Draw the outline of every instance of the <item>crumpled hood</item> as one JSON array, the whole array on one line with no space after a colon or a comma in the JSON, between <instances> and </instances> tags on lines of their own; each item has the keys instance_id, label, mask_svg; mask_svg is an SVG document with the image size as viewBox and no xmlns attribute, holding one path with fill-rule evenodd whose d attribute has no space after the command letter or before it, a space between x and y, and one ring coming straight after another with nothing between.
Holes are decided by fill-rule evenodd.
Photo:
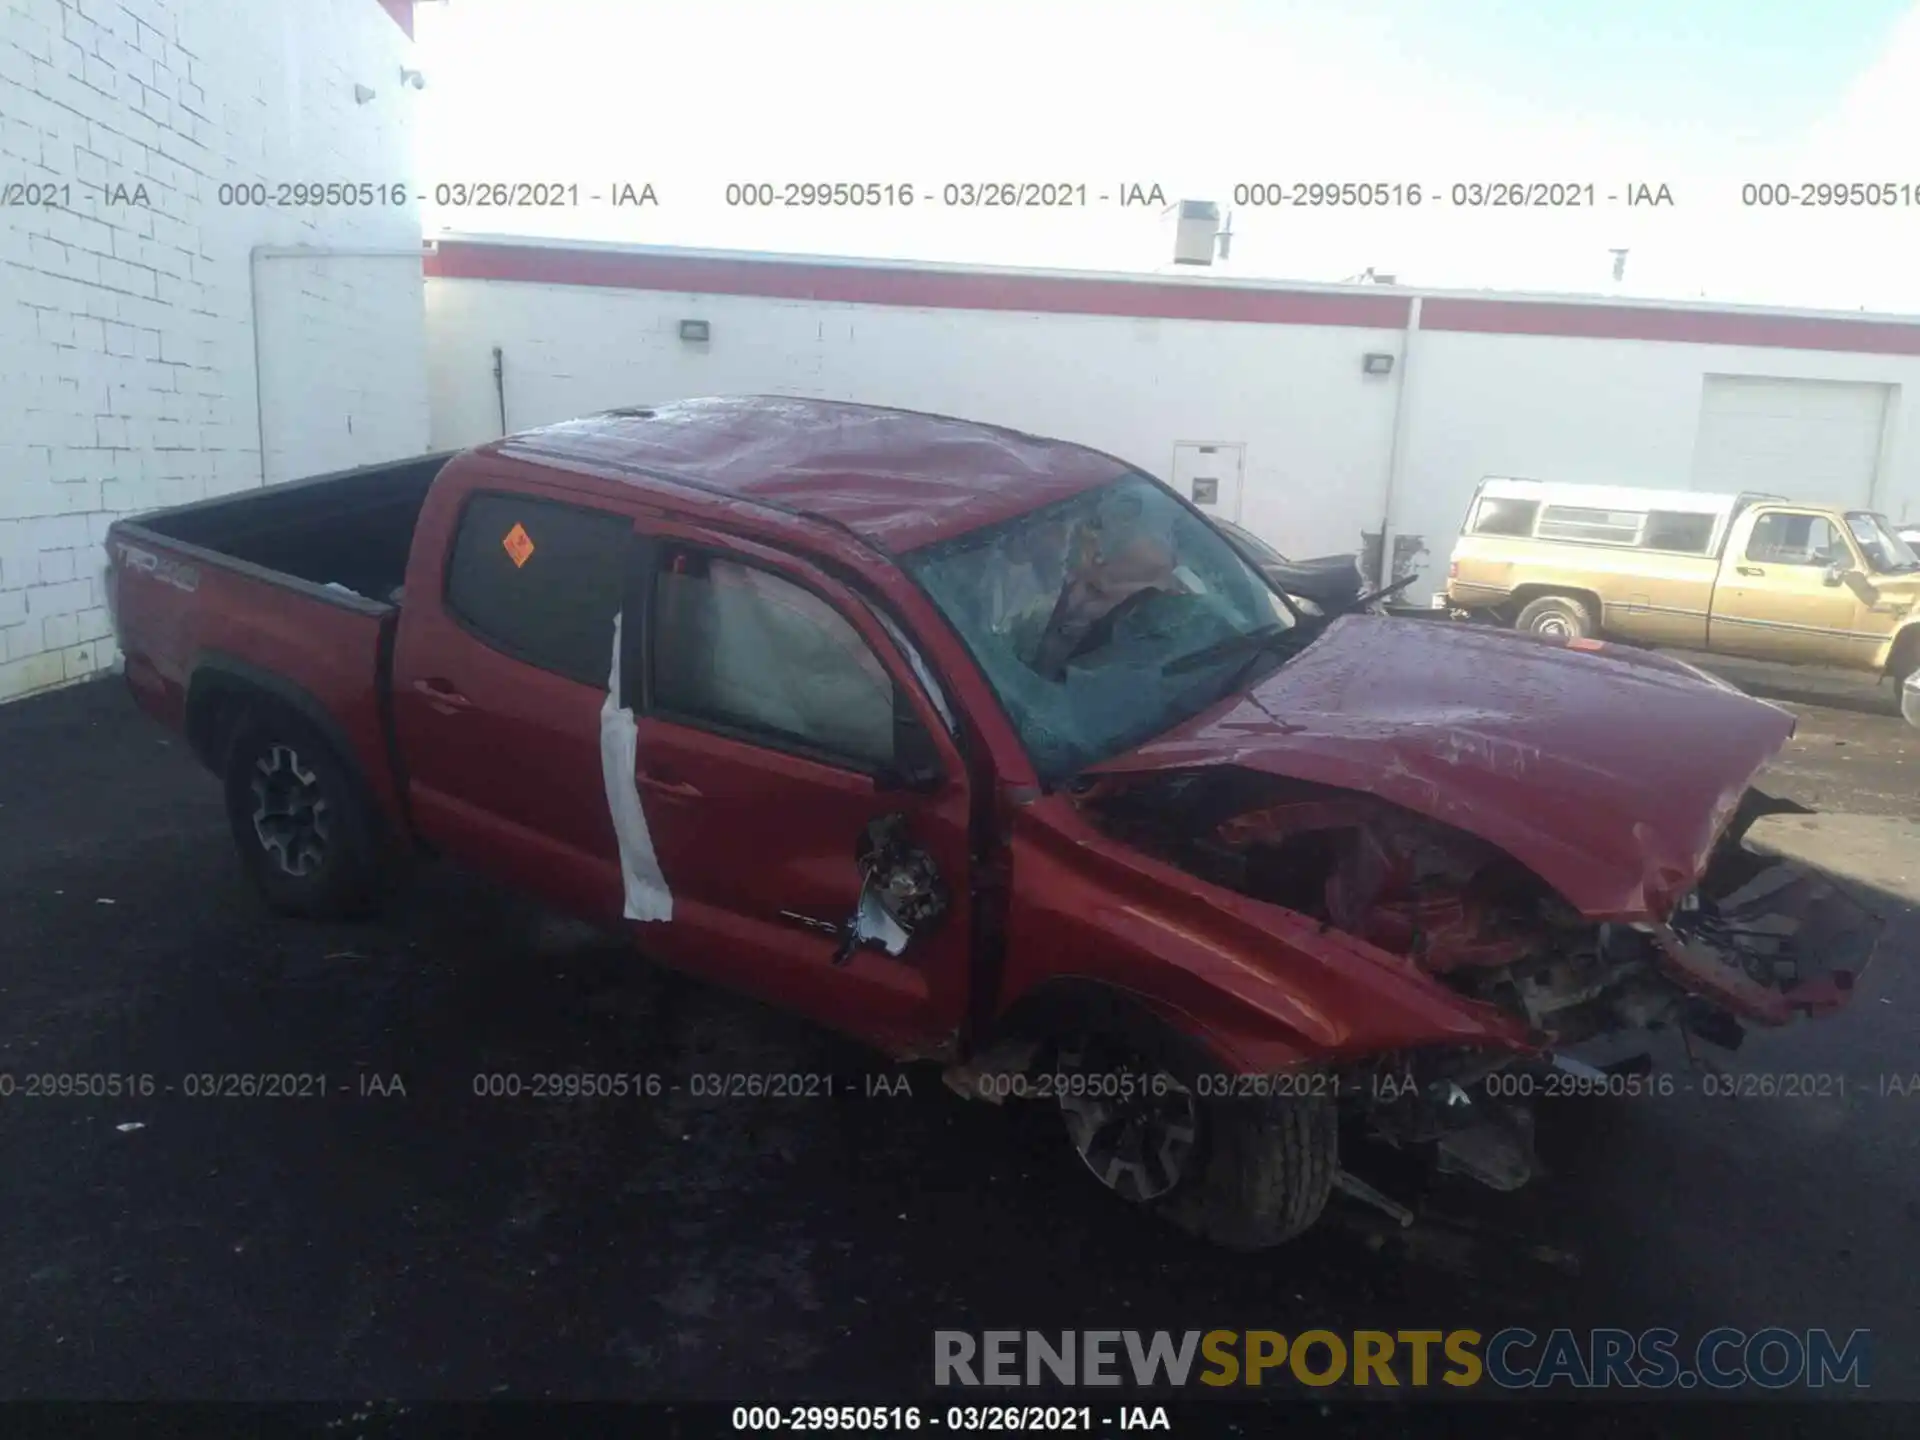
<instances>
[{"instance_id":1,"label":"crumpled hood","mask_svg":"<svg viewBox=\"0 0 1920 1440\"><path fill-rule=\"evenodd\" d=\"M1794 733L1793 716L1666 656L1611 646L1575 645L1461 624L1355 615L1340 619L1304 651L1243 695L1094 770L1111 773L1229 764L1369 793L1493 843L1529 867L1579 911L1596 921L1661 919L1699 879L1714 843L1755 775Z\"/></svg>"}]
</instances>

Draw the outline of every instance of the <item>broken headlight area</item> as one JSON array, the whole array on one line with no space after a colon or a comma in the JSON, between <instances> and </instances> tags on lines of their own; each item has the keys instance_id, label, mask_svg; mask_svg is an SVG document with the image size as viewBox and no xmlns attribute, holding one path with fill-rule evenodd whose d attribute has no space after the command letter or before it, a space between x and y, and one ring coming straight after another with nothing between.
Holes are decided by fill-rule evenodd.
<instances>
[{"instance_id":1,"label":"broken headlight area","mask_svg":"<svg viewBox=\"0 0 1920 1440\"><path fill-rule=\"evenodd\" d=\"M1742 1022L1774 1025L1844 1004L1885 923L1828 878L1807 867L1758 854L1745 846L1746 831L1760 816L1803 808L1750 791L1730 821L1700 882L1667 920L1633 924L1594 923L1572 909L1519 861L1476 837L1356 792L1226 767L1108 779L1086 790L1077 801L1107 832L1205 880L1296 912L1414 962L1464 996L1495 1005L1524 1022L1554 1049L1622 1031L1677 1026L1720 1045L1736 1044Z\"/></svg>"}]
</instances>

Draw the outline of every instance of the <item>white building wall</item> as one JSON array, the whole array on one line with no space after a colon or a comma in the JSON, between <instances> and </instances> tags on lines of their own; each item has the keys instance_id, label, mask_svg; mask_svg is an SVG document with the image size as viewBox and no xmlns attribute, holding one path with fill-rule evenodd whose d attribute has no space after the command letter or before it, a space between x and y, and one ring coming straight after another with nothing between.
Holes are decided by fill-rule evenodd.
<instances>
[{"instance_id":1,"label":"white building wall","mask_svg":"<svg viewBox=\"0 0 1920 1440\"><path fill-rule=\"evenodd\" d=\"M1297 555L1354 549L1361 514L1378 524L1391 434L1393 385L1361 373L1365 353L1398 348L1399 331L861 305L434 278L427 285L434 447L474 444L500 434L491 349L502 348L508 427L520 430L613 406L709 394L779 392L902 406L997 423L1093 445L1168 478L1176 442L1246 444L1244 523ZM708 320L712 337L704 346L680 341L677 326L684 317Z\"/></svg>"},{"instance_id":2,"label":"white building wall","mask_svg":"<svg viewBox=\"0 0 1920 1440\"><path fill-rule=\"evenodd\" d=\"M1449 551L1475 483L1491 473L1649 486L1690 486L1706 376L1736 375L1871 382L1893 386L1876 503L1897 519L1920 515L1919 357L1670 342L1422 330L1400 375L1363 376L1362 355L1401 352L1402 330L917 308L432 277L426 284L434 447L469 445L500 434L491 350L502 348L508 428L523 429L615 405L754 391L817 395L953 413L1089 443L1169 478L1177 441L1244 443L1247 463L1241 521L1291 555L1353 550L1382 528L1398 386L1406 382L1402 460L1389 528L1423 576L1407 595L1421 603L1443 582ZM705 319L712 333L706 345L680 341L678 322Z\"/></svg>"},{"instance_id":3,"label":"white building wall","mask_svg":"<svg viewBox=\"0 0 1920 1440\"><path fill-rule=\"evenodd\" d=\"M1690 488L1704 393L1708 376L1745 376L1890 384L1889 416L1874 503L1897 520L1920 515L1920 443L1913 438L1920 420L1920 357L1682 343L1428 331L1416 336L1408 404L1408 467L1395 507L1395 530L1429 537L1428 574L1443 577L1446 554L1478 477L1514 475L1578 482Z\"/></svg>"},{"instance_id":4,"label":"white building wall","mask_svg":"<svg viewBox=\"0 0 1920 1440\"><path fill-rule=\"evenodd\" d=\"M319 463L290 462L276 477L421 451L428 434L421 283L417 261L342 256L320 261L250 260L256 246L418 250L421 230L410 187L401 206L223 205L222 183L291 181L409 182L413 175L413 93L398 84L412 44L375 0L12 0L0 13L0 182L61 186L55 206L0 208L0 700L81 677L114 661L101 588L101 537L114 516L262 484L261 429L311 451ZM265 412L257 403L252 269L257 262L263 303L277 322ZM376 91L370 103L355 103L356 82Z\"/></svg>"}]
</instances>

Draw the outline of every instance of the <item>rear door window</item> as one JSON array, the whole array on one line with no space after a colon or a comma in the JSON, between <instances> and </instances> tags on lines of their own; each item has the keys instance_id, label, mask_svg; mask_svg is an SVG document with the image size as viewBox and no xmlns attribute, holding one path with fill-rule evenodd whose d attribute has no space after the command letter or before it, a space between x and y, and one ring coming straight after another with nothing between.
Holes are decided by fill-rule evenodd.
<instances>
[{"instance_id":1,"label":"rear door window","mask_svg":"<svg viewBox=\"0 0 1920 1440\"><path fill-rule=\"evenodd\" d=\"M1506 497L1487 497L1480 500L1470 529L1475 534L1524 537L1532 535L1540 502Z\"/></svg>"},{"instance_id":2,"label":"rear door window","mask_svg":"<svg viewBox=\"0 0 1920 1440\"><path fill-rule=\"evenodd\" d=\"M586 684L604 687L610 676L614 619L622 605L625 562L631 548L632 522L621 515L561 503L501 494L477 494L466 504L446 570L445 605L452 616L485 644L526 663Z\"/></svg>"}]
</instances>

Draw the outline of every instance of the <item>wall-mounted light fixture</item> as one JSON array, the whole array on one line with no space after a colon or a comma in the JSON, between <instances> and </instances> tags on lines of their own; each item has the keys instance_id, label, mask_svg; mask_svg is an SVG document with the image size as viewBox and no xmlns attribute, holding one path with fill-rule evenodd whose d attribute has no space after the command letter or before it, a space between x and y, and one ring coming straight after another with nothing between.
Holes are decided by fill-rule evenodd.
<instances>
[{"instance_id":1,"label":"wall-mounted light fixture","mask_svg":"<svg viewBox=\"0 0 1920 1440\"><path fill-rule=\"evenodd\" d=\"M1387 353L1367 353L1363 360L1363 373L1370 375L1386 375L1392 372L1394 357Z\"/></svg>"},{"instance_id":2,"label":"wall-mounted light fixture","mask_svg":"<svg viewBox=\"0 0 1920 1440\"><path fill-rule=\"evenodd\" d=\"M364 105L374 99L376 91L363 84L356 83L354 87L354 96L356 103Z\"/></svg>"},{"instance_id":3,"label":"wall-mounted light fixture","mask_svg":"<svg viewBox=\"0 0 1920 1440\"><path fill-rule=\"evenodd\" d=\"M679 322L679 338L686 342L704 343L710 341L710 331L709 322L703 320L685 319Z\"/></svg>"}]
</instances>

